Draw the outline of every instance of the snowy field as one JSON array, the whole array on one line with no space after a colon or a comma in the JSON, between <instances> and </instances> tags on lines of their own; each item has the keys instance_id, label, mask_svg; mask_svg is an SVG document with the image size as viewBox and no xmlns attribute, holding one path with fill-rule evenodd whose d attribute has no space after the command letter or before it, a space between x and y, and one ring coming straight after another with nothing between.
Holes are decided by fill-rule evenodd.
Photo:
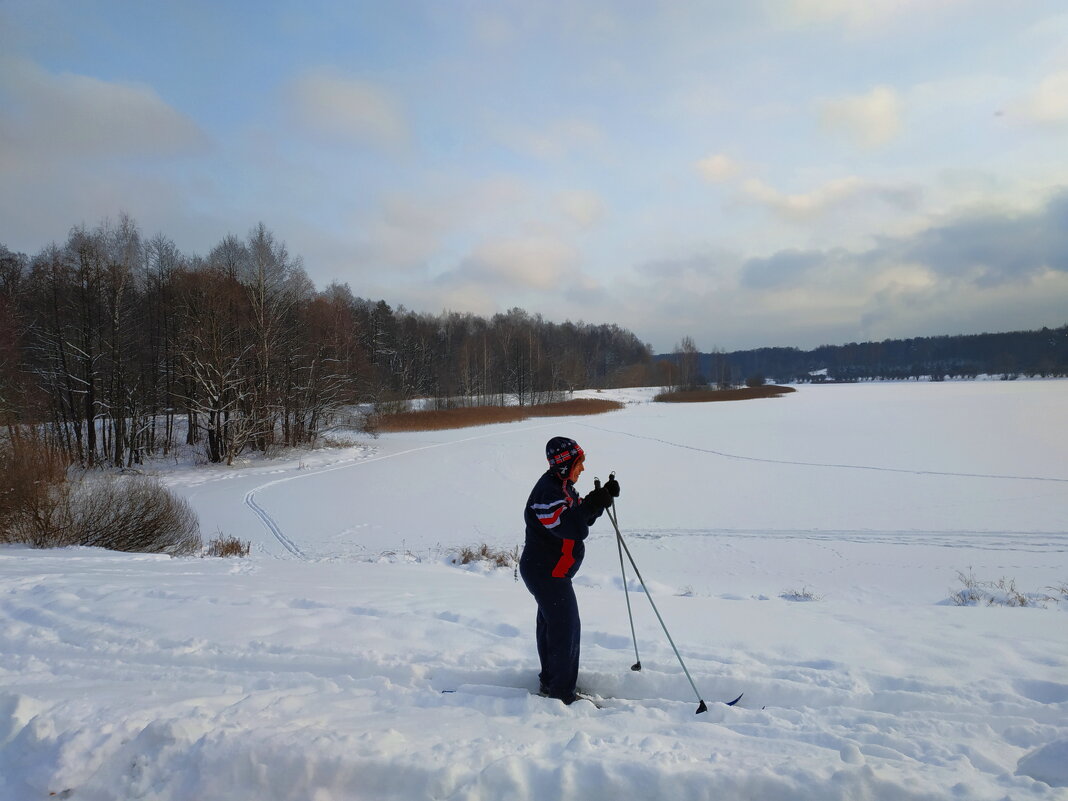
<instances>
[{"instance_id":1,"label":"snowy field","mask_svg":"<svg viewBox=\"0 0 1068 801\"><path fill-rule=\"evenodd\" d=\"M251 558L234 560L123 555L82 548L47 552L0 547L0 799L272 800L418 799L710 799L725 800L1068 799L1068 526L1068 381L808 385L780 399L718 404L651 404L652 390L603 393L629 402L613 414L354 440L354 445L223 467L159 466L168 484L197 508L206 540L218 530L253 542ZM634 656L613 529L604 517L593 529L577 584L584 631L580 688L605 698L601 708L583 700L570 707L535 696L534 603L510 570L453 566L449 549L482 543L510 550L522 541L522 503L544 466L543 443L557 433L576 438L588 453L582 491L614 469L620 481L619 524L709 711L704 714L632 573L630 585L643 671L631 672ZM961 574L1014 587L1030 606L956 606ZM719 703L745 692L738 707Z\"/></svg>"}]
</instances>

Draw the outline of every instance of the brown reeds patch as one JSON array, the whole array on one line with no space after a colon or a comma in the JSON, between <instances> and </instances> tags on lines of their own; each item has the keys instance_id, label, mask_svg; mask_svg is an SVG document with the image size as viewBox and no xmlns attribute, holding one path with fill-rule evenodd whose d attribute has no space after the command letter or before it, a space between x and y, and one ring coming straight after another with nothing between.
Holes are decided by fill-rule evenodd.
<instances>
[{"instance_id":1,"label":"brown reeds patch","mask_svg":"<svg viewBox=\"0 0 1068 801\"><path fill-rule=\"evenodd\" d=\"M32 431L26 432L15 430L0 444L0 542L22 542L18 530L24 521L43 517L52 506L55 489L65 483L71 460L65 450Z\"/></svg>"},{"instance_id":2,"label":"brown reeds patch","mask_svg":"<svg viewBox=\"0 0 1068 801\"><path fill-rule=\"evenodd\" d=\"M251 545L251 541L242 541L235 537L224 535L220 533L208 543L206 550L206 555L210 557L234 557L243 558L249 556Z\"/></svg>"},{"instance_id":3,"label":"brown reeds patch","mask_svg":"<svg viewBox=\"0 0 1068 801\"><path fill-rule=\"evenodd\" d=\"M777 385L767 385L759 387L748 387L725 390L705 390L664 392L655 396L653 401L666 402L711 402L734 401L779 397L785 394L795 392L795 388Z\"/></svg>"},{"instance_id":4,"label":"brown reeds patch","mask_svg":"<svg viewBox=\"0 0 1068 801\"><path fill-rule=\"evenodd\" d=\"M623 403L600 399L574 399L567 401L531 406L496 406L462 407L450 409L405 412L378 416L373 422L377 432L409 432L442 430L521 421L534 417L578 416L598 414L623 408Z\"/></svg>"}]
</instances>

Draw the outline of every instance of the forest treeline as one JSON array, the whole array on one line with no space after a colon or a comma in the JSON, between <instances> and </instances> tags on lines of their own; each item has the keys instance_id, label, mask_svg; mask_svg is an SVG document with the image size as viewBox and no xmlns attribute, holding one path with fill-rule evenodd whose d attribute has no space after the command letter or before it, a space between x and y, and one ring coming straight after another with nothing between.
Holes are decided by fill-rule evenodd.
<instances>
[{"instance_id":1,"label":"forest treeline","mask_svg":"<svg viewBox=\"0 0 1068 801\"><path fill-rule=\"evenodd\" d=\"M835 381L973 378L979 375L993 375L1008 379L1024 376L1068 376L1068 325L1053 329L898 339L833 346L827 345L810 350L780 347L729 352L703 353L687 357L686 348L678 348L674 355L657 357L676 363L692 360L703 381L727 386L763 377L782 383L828 380Z\"/></svg>"},{"instance_id":2,"label":"forest treeline","mask_svg":"<svg viewBox=\"0 0 1068 801\"><path fill-rule=\"evenodd\" d=\"M613 325L553 323L517 308L490 318L455 312L422 314L356 296L345 283L316 289L296 256L261 223L244 238L228 235L205 256L185 255L162 233L147 239L130 217L92 227L74 227L63 244L53 244L32 257L0 247L0 415L12 434L20 424L45 431L82 465L131 466L151 454L169 454L179 443L201 443L210 462L228 462L244 450L300 445L314 440L357 404L379 409L413 398L431 398L439 408L460 404L532 404L555 400L574 388L653 384L659 381L649 348L630 332Z\"/></svg>"}]
</instances>

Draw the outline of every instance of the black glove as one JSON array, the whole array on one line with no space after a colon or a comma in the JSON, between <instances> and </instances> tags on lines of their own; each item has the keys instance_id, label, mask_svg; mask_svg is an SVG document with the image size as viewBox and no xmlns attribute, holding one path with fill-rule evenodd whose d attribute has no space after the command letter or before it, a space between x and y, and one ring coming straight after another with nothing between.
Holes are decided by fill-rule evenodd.
<instances>
[{"instance_id":1,"label":"black glove","mask_svg":"<svg viewBox=\"0 0 1068 801\"><path fill-rule=\"evenodd\" d=\"M612 497L606 486L598 486L583 498L583 505L591 504L601 509L606 509L612 505Z\"/></svg>"},{"instance_id":2,"label":"black glove","mask_svg":"<svg viewBox=\"0 0 1068 801\"><path fill-rule=\"evenodd\" d=\"M612 498L618 498L620 494L620 486L613 474L605 485L604 483L604 488Z\"/></svg>"}]
</instances>

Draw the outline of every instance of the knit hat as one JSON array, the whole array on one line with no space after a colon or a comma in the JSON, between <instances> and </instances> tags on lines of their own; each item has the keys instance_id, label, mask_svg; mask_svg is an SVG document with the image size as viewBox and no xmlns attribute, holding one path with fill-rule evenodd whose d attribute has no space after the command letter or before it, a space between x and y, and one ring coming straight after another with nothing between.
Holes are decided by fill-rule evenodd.
<instances>
[{"instance_id":1,"label":"knit hat","mask_svg":"<svg viewBox=\"0 0 1068 801\"><path fill-rule=\"evenodd\" d=\"M566 477L570 474L572 467L576 461L584 457L584 451L574 440L564 437L554 437L546 444L546 455L551 470L562 477Z\"/></svg>"}]
</instances>

